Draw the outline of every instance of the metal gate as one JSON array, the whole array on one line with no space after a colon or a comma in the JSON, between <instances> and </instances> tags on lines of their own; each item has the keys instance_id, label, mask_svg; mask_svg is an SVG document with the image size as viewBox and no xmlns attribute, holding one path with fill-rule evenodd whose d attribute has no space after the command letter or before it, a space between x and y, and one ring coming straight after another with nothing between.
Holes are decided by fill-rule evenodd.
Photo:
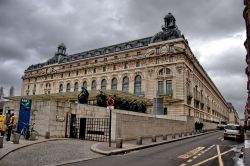
<instances>
[{"instance_id":1,"label":"metal gate","mask_svg":"<svg viewBox=\"0 0 250 166\"><path fill-rule=\"evenodd\" d=\"M77 138L81 139L88 140L103 142L108 142L109 138L109 118L82 118L76 117L76 115L75 114L71 114L68 118L69 118L69 134L70 138Z\"/></svg>"}]
</instances>

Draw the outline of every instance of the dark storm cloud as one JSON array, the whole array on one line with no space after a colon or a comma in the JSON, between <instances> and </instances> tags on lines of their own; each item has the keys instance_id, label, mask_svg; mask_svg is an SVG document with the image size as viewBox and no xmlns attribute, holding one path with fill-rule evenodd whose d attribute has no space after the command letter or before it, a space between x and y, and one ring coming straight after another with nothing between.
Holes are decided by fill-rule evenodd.
<instances>
[{"instance_id":1,"label":"dark storm cloud","mask_svg":"<svg viewBox=\"0 0 250 166\"><path fill-rule=\"evenodd\" d=\"M69 54L123 42L153 35L161 30L161 26L163 23L163 18L168 12L172 12L176 19L176 22L179 28L195 49L199 50L199 41L203 42L202 43L227 37L243 31L245 29L244 20L242 16L243 8L243 2L234 0L208 0L204 1L198 0L127 0L123 1L109 0L95 0L91 1L83 0L66 0L62 1L54 0L45 0L41 1L29 0L0 0L0 61L4 64L0 66L0 86L7 86L14 85L20 87L21 77L22 73L29 65L46 61L48 59L53 56L57 46L61 42L65 42ZM224 87L222 83L224 79L223 75L242 75L244 72L240 66L245 66L244 62L235 61L235 57L240 56L244 57L245 53L242 55L237 55L237 50L220 53L217 58L208 62L202 60L203 52L196 55L211 76L221 83L220 88ZM233 104L244 96L239 93L234 93L239 97L232 102ZM10 66L16 66L11 72L8 72ZM221 91L226 92L226 87ZM225 57L230 53L230 57Z\"/></svg>"}]
</instances>

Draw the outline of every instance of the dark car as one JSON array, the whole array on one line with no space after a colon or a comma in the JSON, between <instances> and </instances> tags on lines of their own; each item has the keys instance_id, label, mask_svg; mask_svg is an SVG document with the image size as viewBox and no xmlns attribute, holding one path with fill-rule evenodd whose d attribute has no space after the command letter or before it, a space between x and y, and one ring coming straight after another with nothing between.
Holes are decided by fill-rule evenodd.
<instances>
[{"instance_id":1,"label":"dark car","mask_svg":"<svg viewBox=\"0 0 250 166\"><path fill-rule=\"evenodd\" d=\"M243 141L244 139L244 130L242 126L235 124L229 124L225 126L224 129L224 140L229 139L229 138L236 139L240 141Z\"/></svg>"}]
</instances>

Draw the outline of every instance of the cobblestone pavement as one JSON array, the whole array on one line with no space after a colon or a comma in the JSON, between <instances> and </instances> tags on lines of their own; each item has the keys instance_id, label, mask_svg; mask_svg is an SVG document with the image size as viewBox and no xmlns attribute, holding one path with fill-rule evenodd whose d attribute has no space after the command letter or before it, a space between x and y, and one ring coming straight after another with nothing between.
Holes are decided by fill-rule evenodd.
<instances>
[{"instance_id":1,"label":"cobblestone pavement","mask_svg":"<svg viewBox=\"0 0 250 166\"><path fill-rule=\"evenodd\" d=\"M102 155L95 153L90 150L90 148L95 142L90 141L86 141L74 139L70 139L66 140L63 140L51 141L40 143L25 147L22 148L10 153L1 160L0 161L0 165L3 166L34 166L49 165L53 164L66 162L75 160L95 158L101 157Z\"/></svg>"}]
</instances>

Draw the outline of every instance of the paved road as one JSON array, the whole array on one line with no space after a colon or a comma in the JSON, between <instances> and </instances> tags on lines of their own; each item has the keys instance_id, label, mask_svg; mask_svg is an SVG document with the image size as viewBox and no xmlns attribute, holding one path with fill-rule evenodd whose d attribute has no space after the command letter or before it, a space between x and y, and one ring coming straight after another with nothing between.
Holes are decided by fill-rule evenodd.
<instances>
[{"instance_id":1,"label":"paved road","mask_svg":"<svg viewBox=\"0 0 250 166\"><path fill-rule=\"evenodd\" d=\"M60 163L67 162L73 160L86 159L91 158L95 158L103 156L103 155L98 154L91 151L90 152L90 147L97 142L78 140L80 139L69 139L65 140L61 140L45 142L26 147L17 150L11 153L6 156L1 160L0 161L0 166L39 166L52 164L56 163Z\"/></svg>"},{"instance_id":2,"label":"paved road","mask_svg":"<svg viewBox=\"0 0 250 166\"><path fill-rule=\"evenodd\" d=\"M244 144L235 141L229 140L223 140L223 132L217 132L197 137L175 142L151 148L145 149L138 151L122 155L110 156L100 158L81 162L69 164L66 166L111 166L115 165L124 166L174 166L178 165L183 166L188 165L217 166L221 166L223 165L228 166L239 165L243 164L243 160L238 157Z\"/></svg>"}]
</instances>

